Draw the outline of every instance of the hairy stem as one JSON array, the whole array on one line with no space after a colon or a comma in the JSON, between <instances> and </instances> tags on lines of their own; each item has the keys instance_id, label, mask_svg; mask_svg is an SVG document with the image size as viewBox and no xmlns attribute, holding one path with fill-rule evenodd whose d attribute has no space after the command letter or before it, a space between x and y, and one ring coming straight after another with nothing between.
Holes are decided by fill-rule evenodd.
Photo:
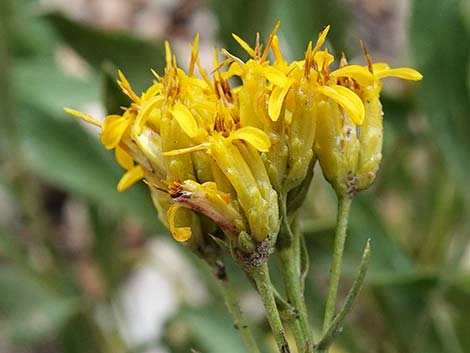
<instances>
[{"instance_id":1,"label":"hairy stem","mask_svg":"<svg viewBox=\"0 0 470 353\"><path fill-rule=\"evenodd\" d=\"M324 332L323 336L317 344L317 353L322 353L327 352L329 347L340 332L347 316L350 312L356 300L363 285L366 273L368 268L370 256L370 238L366 244L362 257L358 273L342 307Z\"/></svg>"},{"instance_id":2,"label":"hairy stem","mask_svg":"<svg viewBox=\"0 0 470 353\"><path fill-rule=\"evenodd\" d=\"M310 353L312 348L313 342L310 331L307 312L304 297L304 276L306 269L302 269L302 260L301 255L302 245L301 236L297 230L297 221L295 216L292 222L293 228L287 216L286 201L286 197L280 199L282 221L280 238L288 239L288 241L280 242L278 246L279 250L280 268L288 300L295 310L297 315L292 318L289 324L295 338L298 351L302 353ZM303 259L305 263L308 260Z\"/></svg>"},{"instance_id":3,"label":"hairy stem","mask_svg":"<svg viewBox=\"0 0 470 353\"><path fill-rule=\"evenodd\" d=\"M344 247L347 231L347 226L350 208L351 207L352 199L348 197L340 197L338 201L338 210L336 231L334 243L332 266L330 272L330 279L326 307L323 324L323 334L327 330L335 315L337 293L341 270Z\"/></svg>"},{"instance_id":4,"label":"hairy stem","mask_svg":"<svg viewBox=\"0 0 470 353\"><path fill-rule=\"evenodd\" d=\"M290 353L290 349L286 339L285 332L277 307L267 264L264 263L257 266L252 267L248 270L249 274L253 279L255 283L264 305L268 321L275 339L278 349L280 353Z\"/></svg>"}]
</instances>

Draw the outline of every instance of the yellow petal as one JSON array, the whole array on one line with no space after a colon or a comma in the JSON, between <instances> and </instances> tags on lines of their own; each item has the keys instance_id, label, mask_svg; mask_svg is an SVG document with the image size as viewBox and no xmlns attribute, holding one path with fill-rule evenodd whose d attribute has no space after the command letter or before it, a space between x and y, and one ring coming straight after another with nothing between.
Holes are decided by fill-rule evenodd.
<instances>
[{"instance_id":1,"label":"yellow petal","mask_svg":"<svg viewBox=\"0 0 470 353\"><path fill-rule=\"evenodd\" d=\"M160 94L163 88L163 86L161 83L157 82L158 83L155 83L146 90L142 95L141 100L144 102L146 102L158 94Z\"/></svg>"},{"instance_id":2,"label":"yellow petal","mask_svg":"<svg viewBox=\"0 0 470 353\"><path fill-rule=\"evenodd\" d=\"M289 90L292 83L291 81L289 84L284 87L276 86L273 90L270 97L269 101L268 112L270 117L272 121L276 122L279 118L283 103L286 96L289 91Z\"/></svg>"},{"instance_id":3,"label":"yellow petal","mask_svg":"<svg viewBox=\"0 0 470 353\"><path fill-rule=\"evenodd\" d=\"M374 75L369 72L368 68L358 65L348 65L332 72L332 76L337 77L346 77L351 78L361 85L366 86L372 84L374 81Z\"/></svg>"},{"instance_id":4,"label":"yellow petal","mask_svg":"<svg viewBox=\"0 0 470 353\"><path fill-rule=\"evenodd\" d=\"M143 171L140 165L137 165L126 172L121 178L117 186L117 190L120 192L126 189L132 185L136 182L143 178Z\"/></svg>"},{"instance_id":5,"label":"yellow petal","mask_svg":"<svg viewBox=\"0 0 470 353\"><path fill-rule=\"evenodd\" d=\"M72 109L68 108L64 108L64 111L69 114L86 122L101 128L102 126L101 122L98 121L92 117L88 115Z\"/></svg>"},{"instance_id":6,"label":"yellow petal","mask_svg":"<svg viewBox=\"0 0 470 353\"><path fill-rule=\"evenodd\" d=\"M178 204L174 204L168 209L167 213L167 217L170 230L175 240L179 242L184 242L191 238L192 233L190 227L176 227L175 222L175 218L176 212L182 207Z\"/></svg>"},{"instance_id":7,"label":"yellow petal","mask_svg":"<svg viewBox=\"0 0 470 353\"><path fill-rule=\"evenodd\" d=\"M245 41L235 34L232 33L232 36L238 43L251 57L255 57L255 52Z\"/></svg>"},{"instance_id":8,"label":"yellow petal","mask_svg":"<svg viewBox=\"0 0 470 353\"><path fill-rule=\"evenodd\" d=\"M288 79L281 71L270 66L267 66L262 69L263 73L269 81L275 85L279 86L283 86L288 83Z\"/></svg>"},{"instance_id":9,"label":"yellow petal","mask_svg":"<svg viewBox=\"0 0 470 353\"><path fill-rule=\"evenodd\" d=\"M360 98L352 91L347 88L337 85L331 86L322 86L317 90L321 93L330 98L340 105L347 113L356 125L362 125L364 119L365 113L365 109L363 104Z\"/></svg>"},{"instance_id":10,"label":"yellow petal","mask_svg":"<svg viewBox=\"0 0 470 353\"><path fill-rule=\"evenodd\" d=\"M128 153L122 148L118 145L115 149L115 157L120 166L127 170L129 170L134 167L134 161L130 154Z\"/></svg>"},{"instance_id":11,"label":"yellow petal","mask_svg":"<svg viewBox=\"0 0 470 353\"><path fill-rule=\"evenodd\" d=\"M197 135L198 128L197 123L192 114L190 110L184 105L180 103L176 103L171 110L172 114L177 121L180 126L187 135L192 138Z\"/></svg>"},{"instance_id":12,"label":"yellow petal","mask_svg":"<svg viewBox=\"0 0 470 353\"><path fill-rule=\"evenodd\" d=\"M237 76L241 77L242 76L244 71L239 62L233 62L230 66L228 70L229 71L224 72L221 74L222 78L227 79L233 76Z\"/></svg>"},{"instance_id":13,"label":"yellow petal","mask_svg":"<svg viewBox=\"0 0 470 353\"><path fill-rule=\"evenodd\" d=\"M103 125L103 130L101 136L101 141L104 146L108 149L112 149L116 147L119 143L123 135L130 124L130 120L125 118L118 115L111 115L106 117Z\"/></svg>"},{"instance_id":14,"label":"yellow petal","mask_svg":"<svg viewBox=\"0 0 470 353\"><path fill-rule=\"evenodd\" d=\"M372 64L372 69L374 73L378 73L385 70L389 70L390 68L390 67L387 63L379 62L380 63L376 63Z\"/></svg>"},{"instance_id":15,"label":"yellow petal","mask_svg":"<svg viewBox=\"0 0 470 353\"><path fill-rule=\"evenodd\" d=\"M133 126L133 133L137 134L138 136L141 134L150 114L155 107L163 102L164 99L163 96L155 96L147 101L141 110L138 114L134 125Z\"/></svg>"},{"instance_id":16,"label":"yellow petal","mask_svg":"<svg viewBox=\"0 0 470 353\"><path fill-rule=\"evenodd\" d=\"M271 145L271 141L264 131L254 127L249 126L238 129L229 136L230 140L237 139L243 140L249 143L257 150L261 152L268 152Z\"/></svg>"},{"instance_id":17,"label":"yellow petal","mask_svg":"<svg viewBox=\"0 0 470 353\"><path fill-rule=\"evenodd\" d=\"M380 79L381 78L390 76L397 77L402 79L411 80L415 81L420 80L423 78L422 74L415 70L410 68L402 67L404 68L397 68L385 70L381 71L377 73L373 72L376 79Z\"/></svg>"},{"instance_id":18,"label":"yellow petal","mask_svg":"<svg viewBox=\"0 0 470 353\"><path fill-rule=\"evenodd\" d=\"M334 56L330 54L329 54L327 49L317 52L314 56L314 59L316 63L319 68L327 67L331 66L330 65L334 60Z\"/></svg>"}]
</instances>

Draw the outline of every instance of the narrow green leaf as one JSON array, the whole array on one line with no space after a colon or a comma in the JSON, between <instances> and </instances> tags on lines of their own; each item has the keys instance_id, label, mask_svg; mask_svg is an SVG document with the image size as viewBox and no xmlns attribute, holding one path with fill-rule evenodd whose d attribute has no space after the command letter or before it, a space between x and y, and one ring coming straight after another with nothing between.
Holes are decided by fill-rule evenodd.
<instances>
[{"instance_id":1,"label":"narrow green leaf","mask_svg":"<svg viewBox=\"0 0 470 353\"><path fill-rule=\"evenodd\" d=\"M348 294L341 308L335 316L317 345L319 350L327 350L328 348L333 342L336 337L341 331L347 316L351 311L354 304L362 288L369 264L370 254L370 238L366 244L361 261L358 273Z\"/></svg>"}]
</instances>

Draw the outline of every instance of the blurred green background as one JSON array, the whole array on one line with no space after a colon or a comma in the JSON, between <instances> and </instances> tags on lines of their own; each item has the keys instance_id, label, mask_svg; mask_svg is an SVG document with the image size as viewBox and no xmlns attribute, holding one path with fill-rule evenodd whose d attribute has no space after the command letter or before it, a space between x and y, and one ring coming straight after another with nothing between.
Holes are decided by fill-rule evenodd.
<instances>
[{"instance_id":1,"label":"blurred green background","mask_svg":"<svg viewBox=\"0 0 470 353\"><path fill-rule=\"evenodd\" d=\"M352 62L363 63L358 40L363 39L375 61L387 60L392 66L410 66L423 72L424 80L417 85L388 80L383 95L385 130L384 160L376 184L354 200L341 287L346 292L357 267L366 238L372 238L372 262L363 293L333 351L347 353L461 353L470 352L470 141L469 60L470 2L463 0L278 0L204 1L200 0L66 1L0 0L0 352L5 353L136 353L189 352L191 348L203 353L240 353L244 350L208 271L192 254L171 239L159 222L143 184L120 194L114 189L122 171L98 141L96 132L63 113L63 106L84 110L100 118L127 103L115 84L117 67L123 70L138 92L152 81L151 67L161 72L163 63L162 42L169 38L182 66L187 65L190 41L198 30L201 35L201 60L208 64L212 46L224 47L246 59L230 37L233 31L252 44L258 30L264 39L278 18L281 22L280 39L288 59L301 58L306 45L327 23L332 25L328 45L337 56L345 51ZM317 171L302 216L311 262L306 295L313 325L319 331L331 252L336 208L333 193ZM259 300L234 266L231 270L245 309L267 353L272 345Z\"/></svg>"}]
</instances>

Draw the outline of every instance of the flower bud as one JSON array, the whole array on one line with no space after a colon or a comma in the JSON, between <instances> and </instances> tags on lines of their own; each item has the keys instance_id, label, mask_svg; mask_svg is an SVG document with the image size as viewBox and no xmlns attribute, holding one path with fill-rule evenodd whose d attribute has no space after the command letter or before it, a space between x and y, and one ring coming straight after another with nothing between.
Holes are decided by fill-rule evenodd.
<instances>
[{"instance_id":1,"label":"flower bud","mask_svg":"<svg viewBox=\"0 0 470 353\"><path fill-rule=\"evenodd\" d=\"M368 87L364 93L364 104L366 113L364 123L360 128L360 137L359 135L360 151L356 174L355 189L360 190L367 189L375 180L382 157L383 131L383 113L382 106L379 99L378 88Z\"/></svg>"},{"instance_id":2,"label":"flower bud","mask_svg":"<svg viewBox=\"0 0 470 353\"><path fill-rule=\"evenodd\" d=\"M305 178L311 161L314 156L313 146L314 146L316 128L318 111L314 86L306 80L302 80L298 87L294 87L294 109L290 126L288 132L288 170L283 187L285 193L300 185Z\"/></svg>"},{"instance_id":3,"label":"flower bud","mask_svg":"<svg viewBox=\"0 0 470 353\"><path fill-rule=\"evenodd\" d=\"M346 113L341 109L337 103L327 99L323 99L318 102L318 117L315 150L324 175L333 187L339 196L353 195L355 191L354 186L354 181L360 148L360 144L358 139L356 126Z\"/></svg>"}]
</instances>

